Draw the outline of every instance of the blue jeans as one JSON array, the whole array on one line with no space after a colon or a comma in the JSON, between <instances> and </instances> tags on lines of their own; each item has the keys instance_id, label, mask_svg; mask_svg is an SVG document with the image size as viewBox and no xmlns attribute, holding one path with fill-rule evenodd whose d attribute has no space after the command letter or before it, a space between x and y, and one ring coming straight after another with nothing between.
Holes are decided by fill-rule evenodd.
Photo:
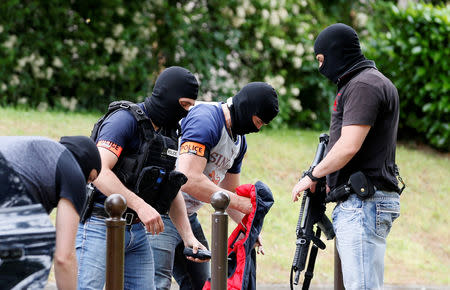
<instances>
[{"instance_id":1,"label":"blue jeans","mask_svg":"<svg viewBox=\"0 0 450 290\"><path fill-rule=\"evenodd\" d=\"M106 224L103 218L92 216L86 220L84 224L80 223L77 234L76 243L76 247L78 266L78 289L103 289L105 283L106 257ZM155 289L154 280L154 265L152 252L147 240L145 227L140 223L131 225L127 225L125 229L124 272L124 289Z\"/></svg>"},{"instance_id":2,"label":"blue jeans","mask_svg":"<svg viewBox=\"0 0 450 290\"><path fill-rule=\"evenodd\" d=\"M336 234L336 243L342 265L343 278L345 289L349 290L354 289L383 289L384 261L384 257L386 246L386 238L391 228L393 221L400 216L400 209L399 194L392 192L376 191L373 197L362 201L354 193L345 201L337 204L332 215L334 230Z\"/></svg>"},{"instance_id":3,"label":"blue jeans","mask_svg":"<svg viewBox=\"0 0 450 290\"><path fill-rule=\"evenodd\" d=\"M167 215L161 215L165 227L164 232L157 235L152 235L148 234L148 239L153 251L155 260L155 282L157 290L164 289L170 289L171 285L172 273L181 290L194 289L202 289L205 282L210 276L210 262L201 263L197 263L187 260L183 254L184 244L175 226ZM206 247L208 247L207 241L204 235L203 231L195 213L189 217L192 230L196 238Z\"/></svg>"}]
</instances>

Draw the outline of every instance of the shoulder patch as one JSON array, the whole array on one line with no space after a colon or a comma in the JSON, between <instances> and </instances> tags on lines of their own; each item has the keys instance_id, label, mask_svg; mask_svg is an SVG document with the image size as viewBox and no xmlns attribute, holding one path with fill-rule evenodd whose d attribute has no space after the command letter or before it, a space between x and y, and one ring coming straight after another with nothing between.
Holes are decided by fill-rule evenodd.
<instances>
[{"instance_id":1,"label":"shoulder patch","mask_svg":"<svg viewBox=\"0 0 450 290\"><path fill-rule=\"evenodd\" d=\"M99 140L97 143L97 147L104 148L112 152L113 153L118 157L119 157L123 149L122 147L110 141L103 140Z\"/></svg>"},{"instance_id":2,"label":"shoulder patch","mask_svg":"<svg viewBox=\"0 0 450 290\"><path fill-rule=\"evenodd\" d=\"M180 155L185 153L189 153L194 154L198 156L205 157L207 157L206 150L206 146L203 144L195 142L193 142L187 141L189 142L184 142L180 147Z\"/></svg>"}]
</instances>

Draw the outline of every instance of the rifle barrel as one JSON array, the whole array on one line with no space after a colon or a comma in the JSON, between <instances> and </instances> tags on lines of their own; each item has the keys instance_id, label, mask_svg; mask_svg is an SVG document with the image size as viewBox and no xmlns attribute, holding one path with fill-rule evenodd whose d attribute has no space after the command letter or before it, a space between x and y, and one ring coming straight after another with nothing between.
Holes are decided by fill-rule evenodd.
<instances>
[{"instance_id":1,"label":"rifle barrel","mask_svg":"<svg viewBox=\"0 0 450 290\"><path fill-rule=\"evenodd\" d=\"M310 212L313 211L317 211L317 196L318 192L314 193L316 195L311 201L310 190L304 190L303 197L296 229L297 240L296 241L296 248L291 271L291 289L293 289L293 284L298 285L301 272L305 269L307 257L310 256L307 272L305 275L305 282L302 289L309 289L309 284L313 276L313 271L318 248L317 246L313 245L312 249L316 251L310 250L310 247L311 239L314 235L320 239L320 228L317 228L316 233L314 233L313 225L317 223L317 215ZM315 156L310 168L317 165L323 158L329 138L328 134L321 134L319 138L319 143L317 147ZM323 220L323 222L326 226L325 228L329 227L327 220ZM295 271L294 280L292 275ZM321 191L323 189L317 188L317 190ZM303 177L306 176L304 172ZM323 212L325 208L323 205Z\"/></svg>"}]
</instances>

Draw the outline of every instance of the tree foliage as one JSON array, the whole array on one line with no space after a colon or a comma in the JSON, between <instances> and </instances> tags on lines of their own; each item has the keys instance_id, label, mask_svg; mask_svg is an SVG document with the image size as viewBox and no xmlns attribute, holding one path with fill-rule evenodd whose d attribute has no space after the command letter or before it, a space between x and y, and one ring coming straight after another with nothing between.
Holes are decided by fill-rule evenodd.
<instances>
[{"instance_id":1,"label":"tree foliage","mask_svg":"<svg viewBox=\"0 0 450 290\"><path fill-rule=\"evenodd\" d=\"M425 134L430 143L441 148L448 145L448 79L441 71L448 63L448 15L448 8L423 5L403 11L392 5L382 11L383 1L367 14L367 5L372 1L318 0L197 0L71 0L3 0L0 6L0 104L69 110L104 110L109 102L120 99L141 101L151 92L155 79L163 68L174 65L184 66L196 75L200 83L200 99L225 101L247 83L253 81L265 81L271 84L279 93L280 115L270 124L275 127L290 126L303 128L324 129L328 127L335 86L319 73L313 50L314 39L323 28L339 21L354 27L367 47L369 56L392 78L402 94L402 132L416 131ZM371 17L373 13L383 13L383 17ZM416 91L415 97L409 95Z\"/></svg>"},{"instance_id":2,"label":"tree foliage","mask_svg":"<svg viewBox=\"0 0 450 290\"><path fill-rule=\"evenodd\" d=\"M449 68L450 64L450 50L449 46L450 24L449 20L450 6L434 6L430 4L412 3L403 10L392 4L378 3L374 6L375 19L381 19L381 15L390 21L374 22L369 26L369 38L367 48L371 57L376 60L379 67L394 83L398 88L401 101L401 114L399 128L399 135L404 138L420 138L435 147L448 151L450 147L450 100L449 96L450 82Z\"/></svg>"}]
</instances>

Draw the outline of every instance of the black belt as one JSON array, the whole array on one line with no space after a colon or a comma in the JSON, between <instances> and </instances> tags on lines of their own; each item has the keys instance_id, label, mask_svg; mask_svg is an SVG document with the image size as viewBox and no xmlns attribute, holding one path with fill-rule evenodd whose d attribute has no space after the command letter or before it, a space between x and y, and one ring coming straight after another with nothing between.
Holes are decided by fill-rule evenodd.
<instances>
[{"instance_id":1,"label":"black belt","mask_svg":"<svg viewBox=\"0 0 450 290\"><path fill-rule=\"evenodd\" d=\"M130 212L126 212L124 217L126 221L126 225L131 225L139 223L140 221L139 216L138 218L137 214ZM92 216L95 216L101 218L110 218L110 217L103 208L95 206L94 205L92 212Z\"/></svg>"}]
</instances>

